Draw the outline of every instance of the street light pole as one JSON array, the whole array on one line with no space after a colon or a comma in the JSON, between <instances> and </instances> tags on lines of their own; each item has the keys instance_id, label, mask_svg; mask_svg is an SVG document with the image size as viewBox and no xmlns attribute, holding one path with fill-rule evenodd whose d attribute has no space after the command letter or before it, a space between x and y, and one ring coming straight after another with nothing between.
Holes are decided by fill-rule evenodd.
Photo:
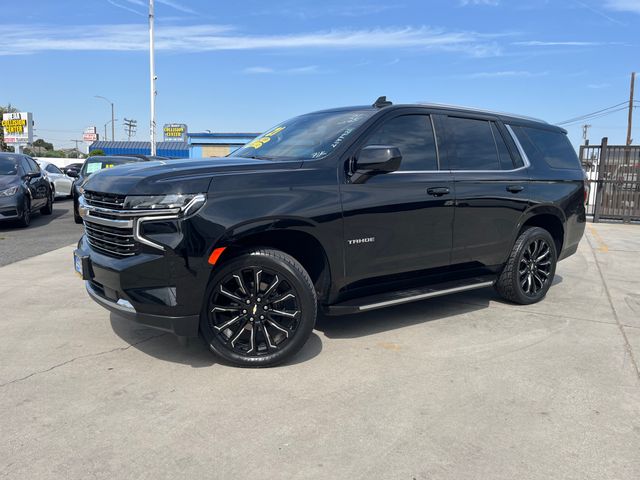
<instances>
[{"instance_id":1,"label":"street light pole","mask_svg":"<svg viewBox=\"0 0 640 480\"><path fill-rule=\"evenodd\" d=\"M150 64L150 137L151 149L150 154L154 157L156 154L156 117L155 108L156 86L155 64L154 55L154 0L149 0L149 42Z\"/></svg>"},{"instance_id":2,"label":"street light pole","mask_svg":"<svg viewBox=\"0 0 640 480\"><path fill-rule=\"evenodd\" d=\"M114 103L112 102L107 98L103 96L96 95L93 97L102 99L108 102L111 106L111 113L112 133L112 140L115 140L115 120L114 107ZM106 139L106 129L105 131L105 141Z\"/></svg>"}]
</instances>

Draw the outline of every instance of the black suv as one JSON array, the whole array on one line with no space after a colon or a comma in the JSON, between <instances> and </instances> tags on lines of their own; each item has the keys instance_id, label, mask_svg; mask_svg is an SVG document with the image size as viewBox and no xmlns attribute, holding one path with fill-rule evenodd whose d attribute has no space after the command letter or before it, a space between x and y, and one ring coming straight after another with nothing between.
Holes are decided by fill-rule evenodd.
<instances>
[{"instance_id":1,"label":"black suv","mask_svg":"<svg viewBox=\"0 0 640 480\"><path fill-rule=\"evenodd\" d=\"M140 323L185 336L202 335L212 351L232 363L245 366L268 366L283 362L302 347L312 332L319 307L328 315L359 312L493 285L501 296L514 303L529 304L543 299L553 280L557 261L575 253L585 228L585 176L564 130L534 119L455 107L432 105L392 105L382 97L372 106L333 109L300 116L275 127L227 157L222 159L139 163L99 172L89 179L78 205L86 227L73 259L91 297L109 310Z\"/></svg>"}]
</instances>

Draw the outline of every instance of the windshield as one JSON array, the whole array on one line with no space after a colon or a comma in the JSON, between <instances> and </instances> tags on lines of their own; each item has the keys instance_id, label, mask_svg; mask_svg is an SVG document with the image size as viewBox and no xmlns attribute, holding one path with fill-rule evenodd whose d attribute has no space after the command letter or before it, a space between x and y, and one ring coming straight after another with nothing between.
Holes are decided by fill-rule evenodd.
<instances>
[{"instance_id":1,"label":"windshield","mask_svg":"<svg viewBox=\"0 0 640 480\"><path fill-rule=\"evenodd\" d=\"M0 158L0 175L17 175L17 163L15 159L11 157L7 158Z\"/></svg>"},{"instance_id":2,"label":"windshield","mask_svg":"<svg viewBox=\"0 0 640 480\"><path fill-rule=\"evenodd\" d=\"M141 159L129 157L90 157L84 163L82 171L83 175L88 175L106 168L112 168L119 165L141 161Z\"/></svg>"},{"instance_id":3,"label":"windshield","mask_svg":"<svg viewBox=\"0 0 640 480\"><path fill-rule=\"evenodd\" d=\"M318 159L328 155L341 144L360 126L377 111L374 110L353 110L349 111L323 112L304 115L285 122L263 134L231 154L232 157L244 157L274 160L275 159Z\"/></svg>"}]
</instances>

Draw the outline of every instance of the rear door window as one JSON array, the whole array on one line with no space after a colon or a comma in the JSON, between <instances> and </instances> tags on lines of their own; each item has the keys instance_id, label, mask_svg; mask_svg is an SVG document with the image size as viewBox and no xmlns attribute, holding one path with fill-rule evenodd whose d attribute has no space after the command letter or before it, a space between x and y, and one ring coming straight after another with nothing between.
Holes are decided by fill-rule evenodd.
<instances>
[{"instance_id":1,"label":"rear door window","mask_svg":"<svg viewBox=\"0 0 640 480\"><path fill-rule=\"evenodd\" d=\"M455 117L447 117L447 130L450 141L450 169L455 170L501 170L501 163L490 121Z\"/></svg>"},{"instance_id":2,"label":"rear door window","mask_svg":"<svg viewBox=\"0 0 640 480\"><path fill-rule=\"evenodd\" d=\"M491 128L498 153L500 165L503 170L509 170L514 169L514 163L508 148L500 132L495 123L491 122Z\"/></svg>"},{"instance_id":3,"label":"rear door window","mask_svg":"<svg viewBox=\"0 0 640 480\"><path fill-rule=\"evenodd\" d=\"M581 168L577 155L567 136L562 132L529 127L512 127L526 154L532 162L546 162L549 167L556 169L572 169L576 170Z\"/></svg>"}]
</instances>

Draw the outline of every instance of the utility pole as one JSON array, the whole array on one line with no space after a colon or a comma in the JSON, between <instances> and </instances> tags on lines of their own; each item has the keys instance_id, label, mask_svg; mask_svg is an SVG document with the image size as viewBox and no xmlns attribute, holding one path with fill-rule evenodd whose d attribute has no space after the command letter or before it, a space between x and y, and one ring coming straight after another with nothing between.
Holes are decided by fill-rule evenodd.
<instances>
[{"instance_id":1,"label":"utility pole","mask_svg":"<svg viewBox=\"0 0 640 480\"><path fill-rule=\"evenodd\" d=\"M97 95L93 97L102 99L108 102L111 106L111 110L112 136L112 140L115 140L115 124L114 107L114 103L112 102L107 98L103 96ZM105 132L105 141L106 139L106 130Z\"/></svg>"},{"instance_id":2,"label":"utility pole","mask_svg":"<svg viewBox=\"0 0 640 480\"><path fill-rule=\"evenodd\" d=\"M124 118L124 128L129 140L130 141L132 136L135 136L136 132L137 124L137 120Z\"/></svg>"},{"instance_id":3,"label":"utility pole","mask_svg":"<svg viewBox=\"0 0 640 480\"><path fill-rule=\"evenodd\" d=\"M155 62L154 55L154 0L149 0L149 42L150 64L150 137L151 149L150 154L154 157L156 154L156 115L155 110L156 88Z\"/></svg>"},{"instance_id":4,"label":"utility pole","mask_svg":"<svg viewBox=\"0 0 640 480\"><path fill-rule=\"evenodd\" d=\"M583 131L583 135L584 145L589 145L588 132L589 128L590 128L593 126L589 124L586 124L582 126Z\"/></svg>"},{"instance_id":5,"label":"utility pole","mask_svg":"<svg viewBox=\"0 0 640 480\"><path fill-rule=\"evenodd\" d=\"M631 76L630 93L629 107L628 114L628 124L626 144L628 146L632 144L632 137L631 139L632 131L633 114L634 102L634 88L636 72L632 72Z\"/></svg>"}]
</instances>

